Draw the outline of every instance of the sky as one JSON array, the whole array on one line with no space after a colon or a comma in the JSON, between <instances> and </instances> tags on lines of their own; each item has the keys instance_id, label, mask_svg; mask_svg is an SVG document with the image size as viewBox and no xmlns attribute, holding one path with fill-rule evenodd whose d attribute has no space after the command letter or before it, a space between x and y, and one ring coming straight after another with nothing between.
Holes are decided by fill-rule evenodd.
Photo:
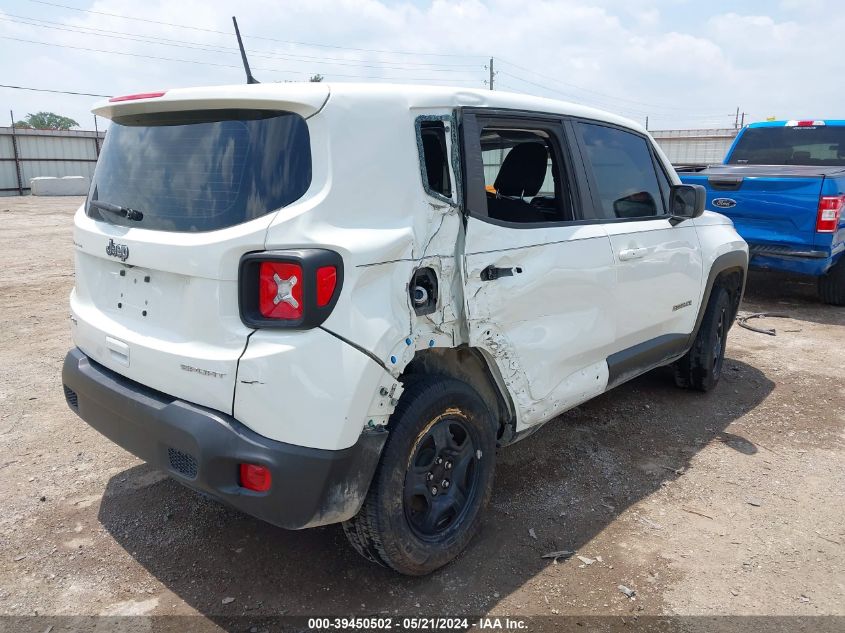
<instances>
[{"instance_id":1,"label":"sky","mask_svg":"<svg viewBox=\"0 0 845 633\"><path fill-rule=\"evenodd\" d=\"M734 127L738 107L747 122L766 119L845 118L845 57L840 51L845 15L841 0L654 0L650 2L630 0L433 0L250 0L244 3L219 0L0 0L0 84L102 95L117 95L180 87L240 83L245 81L230 18L236 14L255 76L262 82L306 80L315 73L329 81L382 81L488 88L490 57L494 58L494 88L572 101L618 113L658 129ZM46 110L76 119L83 130L94 128L90 109L99 97L0 88L0 104L20 119L30 112Z\"/></svg>"}]
</instances>

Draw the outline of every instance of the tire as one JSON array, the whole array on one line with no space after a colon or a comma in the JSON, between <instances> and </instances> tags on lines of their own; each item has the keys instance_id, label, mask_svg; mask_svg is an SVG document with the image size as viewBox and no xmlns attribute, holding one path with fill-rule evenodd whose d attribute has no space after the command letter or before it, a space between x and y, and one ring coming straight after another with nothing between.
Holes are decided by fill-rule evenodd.
<instances>
[{"instance_id":1,"label":"tire","mask_svg":"<svg viewBox=\"0 0 845 633\"><path fill-rule=\"evenodd\" d=\"M465 383L446 377L426 376L409 381L389 424L389 435L367 497L358 515L343 524L344 532L353 548L366 558L407 575L419 576L427 574L450 562L462 552L480 529L483 511L491 496L495 463L495 426L491 414L477 393Z\"/></svg>"},{"instance_id":2,"label":"tire","mask_svg":"<svg viewBox=\"0 0 845 633\"><path fill-rule=\"evenodd\" d=\"M838 306L845 306L845 257L843 257L824 275L818 278L818 290L821 300L826 304Z\"/></svg>"},{"instance_id":3,"label":"tire","mask_svg":"<svg viewBox=\"0 0 845 633\"><path fill-rule=\"evenodd\" d=\"M721 375L728 332L733 314L730 295L724 287L719 286L713 288L706 310L691 349L674 364L675 382L679 387L707 392L715 387Z\"/></svg>"}]
</instances>

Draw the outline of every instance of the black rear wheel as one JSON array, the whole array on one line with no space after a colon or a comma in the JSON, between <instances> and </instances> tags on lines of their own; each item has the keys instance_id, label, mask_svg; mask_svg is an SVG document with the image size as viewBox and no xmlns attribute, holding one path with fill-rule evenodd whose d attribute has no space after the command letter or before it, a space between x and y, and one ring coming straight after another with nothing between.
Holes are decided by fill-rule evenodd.
<instances>
[{"instance_id":1,"label":"black rear wheel","mask_svg":"<svg viewBox=\"0 0 845 633\"><path fill-rule=\"evenodd\" d=\"M412 531L423 540L437 540L451 526L460 521L471 506L469 502L475 494L480 479L481 469L477 468L477 452L481 443L476 429L466 424L462 418L447 414L424 433L415 450L405 476L404 497L405 514Z\"/></svg>"},{"instance_id":2,"label":"black rear wheel","mask_svg":"<svg viewBox=\"0 0 845 633\"><path fill-rule=\"evenodd\" d=\"M841 306L845 306L845 257L843 257L824 275L819 277L818 286L819 295L823 302L832 305Z\"/></svg>"},{"instance_id":3,"label":"black rear wheel","mask_svg":"<svg viewBox=\"0 0 845 633\"><path fill-rule=\"evenodd\" d=\"M480 528L482 511L489 500L492 489L495 454L495 427L490 413L476 392L465 383L445 377L427 376L409 382L389 424L390 433L366 501L358 515L344 524L344 532L355 549L367 558L408 575L424 575L446 564L460 554Z\"/></svg>"},{"instance_id":4,"label":"black rear wheel","mask_svg":"<svg viewBox=\"0 0 845 633\"><path fill-rule=\"evenodd\" d=\"M692 346L685 356L680 359L674 364L675 380L678 387L707 391L713 389L719 381L722 371L728 331L732 323L733 313L730 294L724 287L716 286L712 291L708 305Z\"/></svg>"}]
</instances>

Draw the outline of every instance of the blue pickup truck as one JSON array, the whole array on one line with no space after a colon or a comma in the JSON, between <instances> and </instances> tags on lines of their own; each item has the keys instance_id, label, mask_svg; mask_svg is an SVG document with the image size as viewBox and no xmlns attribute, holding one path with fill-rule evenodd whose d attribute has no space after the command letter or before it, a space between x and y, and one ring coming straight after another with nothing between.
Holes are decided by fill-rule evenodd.
<instances>
[{"instance_id":1,"label":"blue pickup truck","mask_svg":"<svg viewBox=\"0 0 845 633\"><path fill-rule=\"evenodd\" d=\"M695 173L678 173L684 183L702 185L707 189L707 208L720 212L732 219L739 234L748 242L751 256L750 266L755 268L784 271L817 277L820 298L831 305L845 305L845 141L845 120L795 120L752 123L740 131L722 164L708 167Z\"/></svg>"}]
</instances>

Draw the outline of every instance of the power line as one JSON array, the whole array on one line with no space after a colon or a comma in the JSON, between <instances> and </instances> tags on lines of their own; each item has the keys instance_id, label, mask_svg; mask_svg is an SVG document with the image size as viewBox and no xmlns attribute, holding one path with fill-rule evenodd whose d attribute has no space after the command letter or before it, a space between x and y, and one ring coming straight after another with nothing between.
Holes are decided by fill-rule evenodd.
<instances>
[{"instance_id":1,"label":"power line","mask_svg":"<svg viewBox=\"0 0 845 633\"><path fill-rule=\"evenodd\" d=\"M150 36L98 28L64 24L36 18L6 14L9 18L0 17L0 20L36 27L145 43L150 43L209 52L237 54L238 50L218 45ZM346 66L384 70L426 70L437 73L460 73L459 67L474 68L471 64L430 63L406 61L357 60L346 58L333 58L250 50L253 57L339 66ZM654 110L686 112L686 108L661 105L615 96L564 82L498 57L500 62L519 69L558 85L597 95L603 99L589 98L601 107L626 113L633 116L654 115ZM229 38L229 32L80 8L43 0L29 0L34 3L91 14L222 35ZM285 40L260 36L250 36L257 39L301 46L311 46L373 53L461 58L481 58L481 55L469 55L371 49ZM42 42L5 36L0 36L12 40L42 45L174 62L233 68L241 68L235 65L186 59L181 59ZM475 83L477 79L470 77L446 79L438 76L413 78L339 74L331 73L332 77L385 80ZM576 101L585 99L553 88L500 69L500 73L521 82ZM255 68L263 71L296 75L297 71L273 68ZM649 111L623 105L620 101L647 107ZM712 117L721 119L725 114Z\"/></svg>"},{"instance_id":2,"label":"power line","mask_svg":"<svg viewBox=\"0 0 845 633\"><path fill-rule=\"evenodd\" d=\"M72 95L109 98L111 95L50 89L28 87L12 85L0 84L0 88L14 89ZM718 121L732 118L735 114L726 114L722 115L702 116L691 116L681 117L686 121ZM519 90L509 85L504 85L499 81L499 87L519 93ZM651 117L655 119L659 118L664 119L675 115L665 115L661 117ZM415 81L427 81L427 79L421 78L411 80ZM66 47L62 45L53 45L55 46ZM178 61L189 61L187 60L175 60ZM236 68L240 68L237 66L230 66ZM7 39L16 39L14 38L4 38ZM83 49L87 51L92 49ZM266 71L271 69L262 69Z\"/></svg>"},{"instance_id":3,"label":"power line","mask_svg":"<svg viewBox=\"0 0 845 633\"><path fill-rule=\"evenodd\" d=\"M621 104L594 99L590 100L597 104L600 108L621 113L635 118L638 116L644 116L648 115L654 117L655 113L651 110L641 110L632 108ZM500 70L499 73L555 94L562 96L571 101L578 101L582 99L574 95L563 92L504 71ZM714 119L733 118L733 114L710 115L685 113L684 115L673 113L657 113L658 117L665 118L671 117L682 118L689 120L698 119Z\"/></svg>"},{"instance_id":4,"label":"power line","mask_svg":"<svg viewBox=\"0 0 845 633\"><path fill-rule=\"evenodd\" d=\"M615 101L628 101L639 105L652 106L660 108L665 107L658 105L622 98L585 88L559 80L506 60L500 57L499 61L515 68L519 69L556 84L577 90L583 92L591 93ZM502 70L503 74L507 74L512 77L540 87L546 88L547 87L530 81ZM557 94L564 94L559 92Z\"/></svg>"},{"instance_id":5,"label":"power line","mask_svg":"<svg viewBox=\"0 0 845 633\"><path fill-rule=\"evenodd\" d=\"M723 121L726 119L733 119L734 114L710 115L701 115L689 114L685 116L673 113L667 114L658 114L657 118L652 113L645 111L638 111L628 108L620 108L618 104L601 104L598 107L611 112L615 112L633 119L639 119L645 116L651 116L652 120L659 119L666 119L670 118L681 119L688 121L697 121L714 120ZM498 71L505 75L562 96L571 101L573 100L573 96L523 78L504 71ZM511 86L506 86L511 90L516 90Z\"/></svg>"},{"instance_id":6,"label":"power line","mask_svg":"<svg viewBox=\"0 0 845 633\"><path fill-rule=\"evenodd\" d=\"M288 44L364 52L403 55L468 58L482 58L486 56L474 54L458 54L436 53L417 51L399 51L393 50L360 48L309 42L294 41L262 36L243 36L247 38L278 42ZM49 6L93 14L166 26L222 35L231 36L230 32L172 23L106 12L90 10L41 0L29 0L35 3Z\"/></svg>"},{"instance_id":7,"label":"power line","mask_svg":"<svg viewBox=\"0 0 845 633\"><path fill-rule=\"evenodd\" d=\"M0 20L36 27L103 37L190 49L203 51L239 55L239 49L225 46L165 38L84 26L71 25L25 16L6 14ZM404 70L430 70L440 72L467 72L453 69L479 68L478 64L451 64L443 62L433 63L403 61L355 60L355 59L280 53L261 49L246 49L252 57L276 58L293 61L306 61L313 63Z\"/></svg>"},{"instance_id":8,"label":"power line","mask_svg":"<svg viewBox=\"0 0 845 633\"><path fill-rule=\"evenodd\" d=\"M0 88L14 89L30 91L33 91L82 96L101 97L108 98L112 96L112 95L78 92L60 90L37 88L0 84Z\"/></svg>"},{"instance_id":9,"label":"power line","mask_svg":"<svg viewBox=\"0 0 845 633\"><path fill-rule=\"evenodd\" d=\"M570 101L578 102L579 101L583 102L588 101L592 103L597 107L608 110L641 116L650 114L650 111L636 109L616 102L611 97L610 100L598 99L594 97L583 97L552 88L544 84L538 83L500 69L501 74L530 85L540 88L544 90L563 97Z\"/></svg>"},{"instance_id":10,"label":"power line","mask_svg":"<svg viewBox=\"0 0 845 633\"><path fill-rule=\"evenodd\" d=\"M577 101L581 100L575 95L551 88L543 84L538 83L500 69L498 72L503 75L511 78L542 89L551 93L559 95L571 101ZM607 109L614 109L619 111L618 104L611 104L594 99L590 99L595 103L598 103L600 107ZM627 107L624 112L633 112L645 115L646 111L641 112Z\"/></svg>"},{"instance_id":11,"label":"power line","mask_svg":"<svg viewBox=\"0 0 845 633\"><path fill-rule=\"evenodd\" d=\"M243 66L212 62L147 55L122 51L117 51L45 42L7 36L0 36L0 39L4 39L39 45L92 52L102 53L163 61L167 61L219 67L241 69ZM332 73L333 77L360 79L372 79L396 81L463 82L463 83L477 81L473 78L452 78L446 79L438 77L419 77L415 78L356 75L347 75ZM287 74L303 74L298 71L256 67L254 70Z\"/></svg>"},{"instance_id":12,"label":"power line","mask_svg":"<svg viewBox=\"0 0 845 633\"><path fill-rule=\"evenodd\" d=\"M616 96L586 88L551 77L501 58L497 57L497 61L530 73L548 81L583 92L590 93L615 101L623 101L642 106L654 109L681 111L687 110L683 107L660 105ZM500 71L504 74L509 74L504 71Z\"/></svg>"},{"instance_id":13,"label":"power line","mask_svg":"<svg viewBox=\"0 0 845 633\"><path fill-rule=\"evenodd\" d=\"M0 38L15 41L40 45L69 49L111 54L140 58L152 59L162 61L169 61L232 68L241 68L241 66L193 60L146 55L121 51L113 51L94 48L77 46L48 42L44 42L2 35ZM273 69L261 69L270 71L294 73L294 71L277 71Z\"/></svg>"}]
</instances>

